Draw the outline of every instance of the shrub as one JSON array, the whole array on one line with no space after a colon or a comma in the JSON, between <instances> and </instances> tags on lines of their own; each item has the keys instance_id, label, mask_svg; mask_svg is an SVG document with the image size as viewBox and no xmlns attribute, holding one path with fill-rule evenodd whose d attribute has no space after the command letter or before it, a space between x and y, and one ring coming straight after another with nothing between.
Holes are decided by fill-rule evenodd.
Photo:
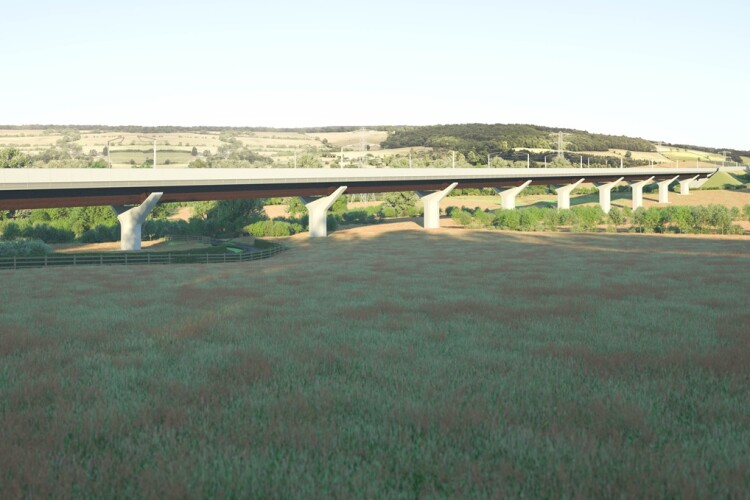
<instances>
[{"instance_id":1,"label":"shrub","mask_svg":"<svg viewBox=\"0 0 750 500\"><path fill-rule=\"evenodd\" d=\"M608 215L608 218L611 223L615 225L620 225L625 222L625 218L622 211L616 207L612 207Z\"/></svg>"},{"instance_id":2,"label":"shrub","mask_svg":"<svg viewBox=\"0 0 750 500\"><path fill-rule=\"evenodd\" d=\"M520 219L519 210L498 209L495 213L496 217L495 222L495 227L502 229L519 230L520 226Z\"/></svg>"},{"instance_id":3,"label":"shrub","mask_svg":"<svg viewBox=\"0 0 750 500\"><path fill-rule=\"evenodd\" d=\"M2 239L6 241L12 241L20 237L21 237L21 232L20 228L17 223L9 222L4 225L2 235Z\"/></svg>"},{"instance_id":4,"label":"shrub","mask_svg":"<svg viewBox=\"0 0 750 500\"><path fill-rule=\"evenodd\" d=\"M272 220L262 220L249 225L244 228L245 232L256 237L266 237L270 236L275 237L289 236L303 230L302 225L297 223L295 224L284 221Z\"/></svg>"},{"instance_id":5,"label":"shrub","mask_svg":"<svg viewBox=\"0 0 750 500\"><path fill-rule=\"evenodd\" d=\"M98 225L84 232L78 240L85 243L96 243L116 241L120 239L120 234L119 227L113 226Z\"/></svg>"},{"instance_id":6,"label":"shrub","mask_svg":"<svg viewBox=\"0 0 750 500\"><path fill-rule=\"evenodd\" d=\"M0 257L15 257L36 256L48 254L52 252L51 248L46 244L40 240L26 239L19 239L12 241L0 241Z\"/></svg>"},{"instance_id":7,"label":"shrub","mask_svg":"<svg viewBox=\"0 0 750 500\"><path fill-rule=\"evenodd\" d=\"M458 210L452 210L451 214L451 218L457 223L462 225L467 226L471 223L473 219L471 213L462 208Z\"/></svg>"},{"instance_id":8,"label":"shrub","mask_svg":"<svg viewBox=\"0 0 750 500\"><path fill-rule=\"evenodd\" d=\"M382 218L389 218L396 217L397 213L395 208L390 206L382 206L380 213Z\"/></svg>"},{"instance_id":9,"label":"shrub","mask_svg":"<svg viewBox=\"0 0 750 500\"><path fill-rule=\"evenodd\" d=\"M47 243L66 243L74 241L76 235L69 229L58 228L45 224L38 223L24 227L21 231L23 237L29 239L34 239L43 241Z\"/></svg>"},{"instance_id":10,"label":"shrub","mask_svg":"<svg viewBox=\"0 0 750 500\"><path fill-rule=\"evenodd\" d=\"M493 225L495 218L495 214L492 212L486 212L480 209L476 209L474 212L474 218L477 223L483 227L489 227Z\"/></svg>"},{"instance_id":11,"label":"shrub","mask_svg":"<svg viewBox=\"0 0 750 500\"><path fill-rule=\"evenodd\" d=\"M709 220L710 226L714 228L722 234L726 234L730 233L732 225L732 218L729 211L726 206L720 205L709 205Z\"/></svg>"},{"instance_id":12,"label":"shrub","mask_svg":"<svg viewBox=\"0 0 750 500\"><path fill-rule=\"evenodd\" d=\"M534 207L530 207L519 212L519 226L521 230L528 231L536 230L539 225L544 219L544 210Z\"/></svg>"}]
</instances>

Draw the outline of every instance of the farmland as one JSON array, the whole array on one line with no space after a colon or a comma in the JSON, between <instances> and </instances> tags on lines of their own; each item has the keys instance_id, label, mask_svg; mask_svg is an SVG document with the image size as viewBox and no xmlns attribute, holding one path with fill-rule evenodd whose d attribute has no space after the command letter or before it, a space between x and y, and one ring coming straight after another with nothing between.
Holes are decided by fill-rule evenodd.
<instances>
[{"instance_id":1,"label":"farmland","mask_svg":"<svg viewBox=\"0 0 750 500\"><path fill-rule=\"evenodd\" d=\"M287 239L291 250L261 263L137 268L39 269L4 273L0 297L0 348L4 361L0 374L0 496L14 496L173 496L424 496L527 496L742 497L750 480L748 398L750 391L750 345L746 336L750 242L742 237L676 237L604 234L534 234L459 230L421 231L409 222L336 232L326 240Z\"/></svg>"},{"instance_id":2,"label":"farmland","mask_svg":"<svg viewBox=\"0 0 750 500\"><path fill-rule=\"evenodd\" d=\"M219 131L198 133L184 132L145 134L110 131L81 130L77 144L85 154L95 150L104 161L108 158L101 152L110 143L110 158L114 168L129 168L134 165L140 165L153 158L153 145L156 138L157 168L175 168L186 167L188 163L196 158L191 153L194 146L201 157L207 154L216 154L223 142ZM292 166L295 154L301 156L307 153L318 155L325 152L339 154L339 147L344 147L347 161L359 160L362 141L375 153L380 148L379 143L388 135L384 132L362 131L330 133L311 133L275 131L271 132L247 132L232 134L244 147L272 159L275 166ZM0 129L0 148L15 147L28 154L37 154L56 145L63 137L62 129ZM390 154L398 154L402 151L395 151ZM325 161L330 164L330 158Z\"/></svg>"}]
</instances>

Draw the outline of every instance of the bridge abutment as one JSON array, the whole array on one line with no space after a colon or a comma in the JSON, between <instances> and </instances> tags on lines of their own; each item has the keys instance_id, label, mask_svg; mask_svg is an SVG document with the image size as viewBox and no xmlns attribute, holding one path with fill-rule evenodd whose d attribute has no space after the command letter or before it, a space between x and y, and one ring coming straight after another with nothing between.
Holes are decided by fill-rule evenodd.
<instances>
[{"instance_id":1,"label":"bridge abutment","mask_svg":"<svg viewBox=\"0 0 750 500\"><path fill-rule=\"evenodd\" d=\"M585 180L582 178L576 182L572 184L566 185L556 189L558 198L558 209L570 209L570 196L572 191Z\"/></svg>"},{"instance_id":2,"label":"bridge abutment","mask_svg":"<svg viewBox=\"0 0 750 500\"><path fill-rule=\"evenodd\" d=\"M116 214L120 224L121 234L121 250L129 251L141 249L142 235L142 224L158 202L163 194L162 192L156 192L150 194L142 204L132 207L124 205L113 205L112 207Z\"/></svg>"},{"instance_id":3,"label":"bridge abutment","mask_svg":"<svg viewBox=\"0 0 750 500\"><path fill-rule=\"evenodd\" d=\"M440 201L452 191L459 183L454 182L446 188L440 191L432 192L427 192L417 191L417 193L424 205L423 226L426 229L434 229L440 227Z\"/></svg>"},{"instance_id":4,"label":"bridge abutment","mask_svg":"<svg viewBox=\"0 0 750 500\"><path fill-rule=\"evenodd\" d=\"M502 191L496 188L495 191L500 195L501 199L502 209L515 209L516 205L516 198L519 193L524 189L533 181L528 180L519 186L506 189Z\"/></svg>"},{"instance_id":5,"label":"bridge abutment","mask_svg":"<svg viewBox=\"0 0 750 500\"><path fill-rule=\"evenodd\" d=\"M300 197L308 210L309 237L327 237L327 212L334 203L343 193L347 188L347 186L341 186L335 190L332 194L322 197Z\"/></svg>"}]
</instances>

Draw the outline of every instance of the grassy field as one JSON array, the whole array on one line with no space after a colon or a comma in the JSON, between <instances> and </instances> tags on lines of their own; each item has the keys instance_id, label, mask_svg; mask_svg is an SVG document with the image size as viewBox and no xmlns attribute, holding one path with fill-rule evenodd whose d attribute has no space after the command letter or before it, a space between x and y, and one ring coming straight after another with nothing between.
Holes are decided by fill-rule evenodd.
<instances>
[{"instance_id":1,"label":"grassy field","mask_svg":"<svg viewBox=\"0 0 750 500\"><path fill-rule=\"evenodd\" d=\"M750 240L598 234L526 234L457 230L423 231L407 223L339 232L324 240L291 239L292 250L261 263L223 265L31 270L3 274L0 292L0 497L153 496L415 497L419 496L742 497L750 481L750 415L750 340L748 330Z\"/></svg>"},{"instance_id":2,"label":"grassy field","mask_svg":"<svg viewBox=\"0 0 750 500\"><path fill-rule=\"evenodd\" d=\"M658 148L659 153L672 161L694 161L698 160L703 161L720 162L724 159L723 155L694 150L666 147L663 146Z\"/></svg>"},{"instance_id":3,"label":"grassy field","mask_svg":"<svg viewBox=\"0 0 750 500\"><path fill-rule=\"evenodd\" d=\"M593 151L569 152L569 158L575 158L576 155L593 156L620 156L624 157L628 150L616 149L611 149L607 151ZM656 163L670 162L671 160L660 153L656 152L646 152L632 151L631 154L632 158L636 160L652 160Z\"/></svg>"}]
</instances>

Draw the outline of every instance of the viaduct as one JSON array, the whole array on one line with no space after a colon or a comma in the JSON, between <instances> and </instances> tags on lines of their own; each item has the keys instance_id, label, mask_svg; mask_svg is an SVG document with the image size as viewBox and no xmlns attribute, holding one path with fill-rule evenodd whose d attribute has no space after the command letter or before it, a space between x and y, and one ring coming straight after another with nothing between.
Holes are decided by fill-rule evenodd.
<instances>
[{"instance_id":1,"label":"viaduct","mask_svg":"<svg viewBox=\"0 0 750 500\"><path fill-rule=\"evenodd\" d=\"M345 191L350 194L401 191L416 191L424 204L424 228L439 228L440 201L455 188L495 188L500 196L503 208L514 209L516 196L528 185L557 185L557 204L560 209L570 209L570 193L585 180L598 188L600 205L606 213L611 209L611 189L623 181L631 186L633 210L643 205L643 187L653 182L659 185L659 203L668 203L668 186L679 181L682 195L688 194L692 183L710 177L718 169L644 167L640 168L559 169L543 168L513 169L470 168L453 169L437 168L403 169L373 168L351 169L291 169L287 168L239 169L0 169L0 209L52 208L57 207L111 205L117 214L121 227L121 249L138 251L141 247L141 226L150 212L159 201L166 202L300 196L309 211L310 237L323 237L327 235L326 212Z\"/></svg>"}]
</instances>

